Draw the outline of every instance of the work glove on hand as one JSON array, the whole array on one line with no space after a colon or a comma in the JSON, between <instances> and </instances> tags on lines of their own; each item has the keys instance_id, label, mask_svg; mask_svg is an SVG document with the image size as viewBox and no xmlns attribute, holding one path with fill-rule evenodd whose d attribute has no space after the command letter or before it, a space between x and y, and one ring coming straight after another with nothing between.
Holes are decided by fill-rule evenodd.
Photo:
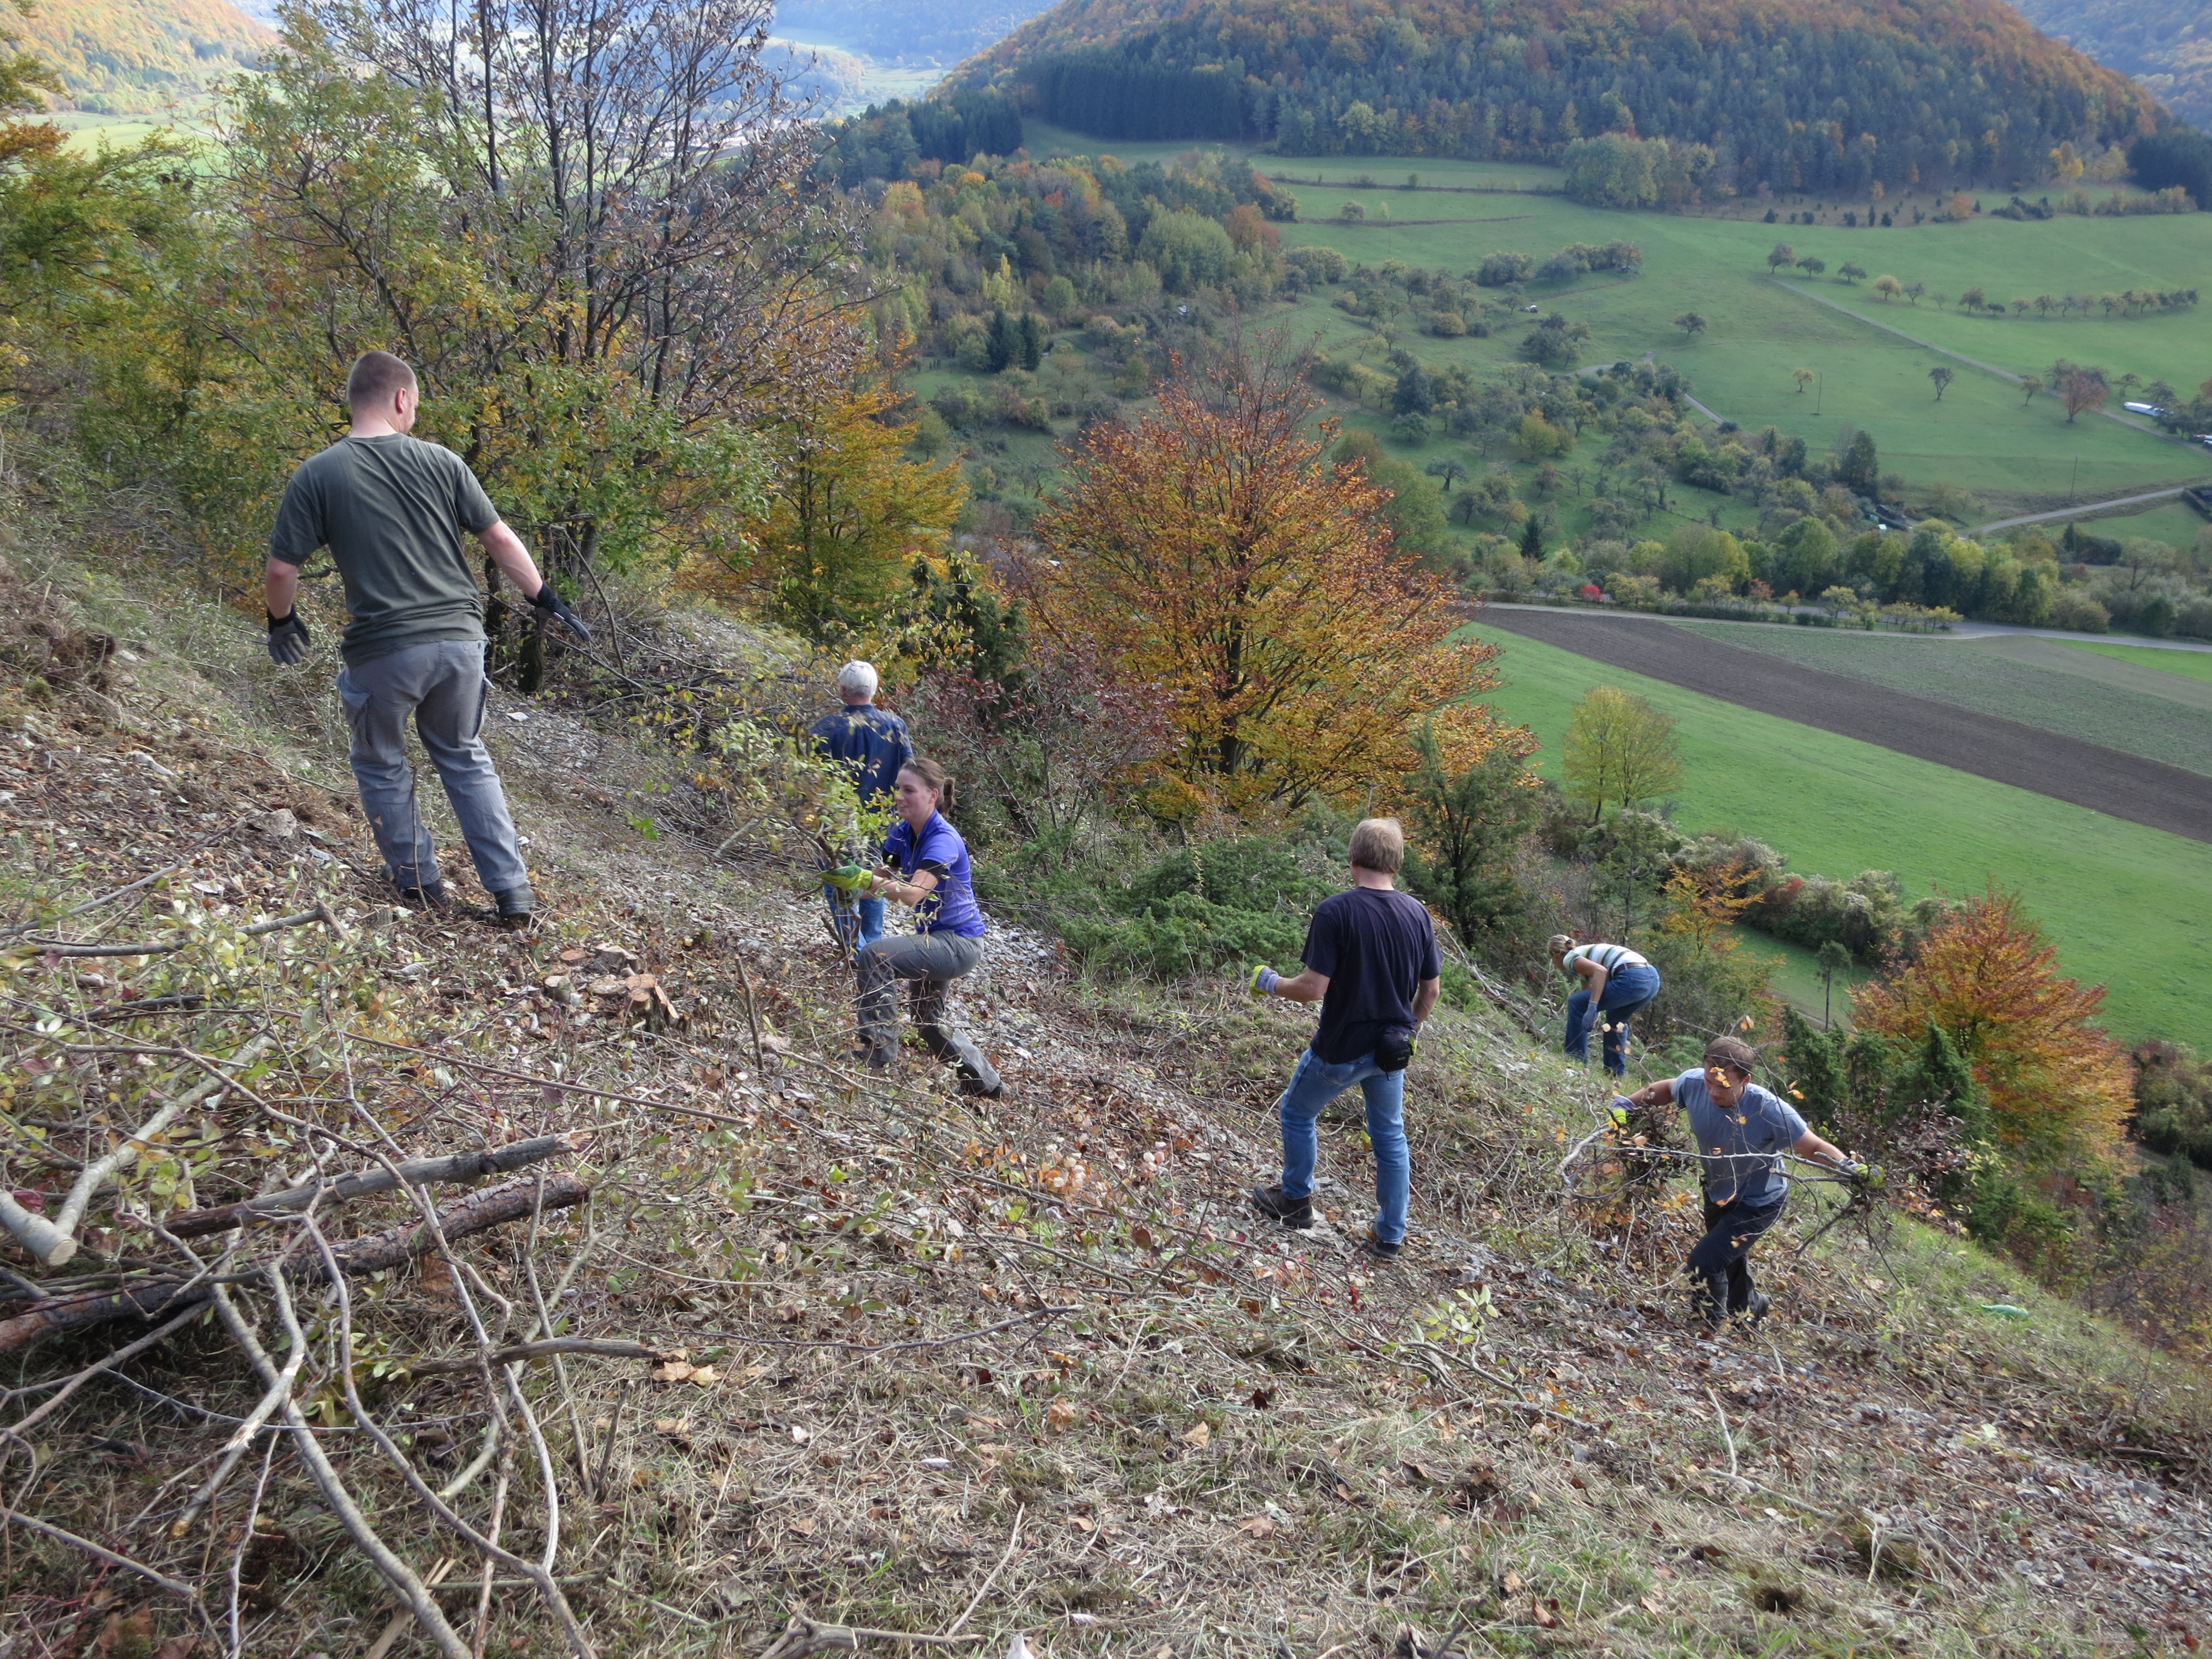
<instances>
[{"instance_id":1,"label":"work glove on hand","mask_svg":"<svg viewBox=\"0 0 2212 1659\"><path fill-rule=\"evenodd\" d=\"M876 879L872 872L861 866L850 863L842 865L829 872L823 878L825 884L847 893L865 892L872 890Z\"/></svg>"},{"instance_id":2,"label":"work glove on hand","mask_svg":"<svg viewBox=\"0 0 2212 1659\"><path fill-rule=\"evenodd\" d=\"M1249 983L1249 988L1254 996L1262 996L1273 994L1281 977L1273 969L1260 965L1253 969Z\"/></svg>"},{"instance_id":3,"label":"work glove on hand","mask_svg":"<svg viewBox=\"0 0 2212 1659\"><path fill-rule=\"evenodd\" d=\"M1864 1164L1853 1161L1846 1176L1856 1185L1868 1190L1879 1190L1885 1185L1885 1172L1880 1164Z\"/></svg>"},{"instance_id":4,"label":"work glove on hand","mask_svg":"<svg viewBox=\"0 0 2212 1659\"><path fill-rule=\"evenodd\" d=\"M273 661L279 665L293 665L302 660L308 653L311 634L295 607L281 619L270 612L268 617L267 648Z\"/></svg>"},{"instance_id":5,"label":"work glove on hand","mask_svg":"<svg viewBox=\"0 0 2212 1659\"><path fill-rule=\"evenodd\" d=\"M1613 1097L1609 1114L1610 1119L1616 1128L1626 1129L1629 1124L1631 1113L1635 1109L1635 1103L1627 1096L1617 1094Z\"/></svg>"},{"instance_id":6,"label":"work glove on hand","mask_svg":"<svg viewBox=\"0 0 2212 1659\"><path fill-rule=\"evenodd\" d=\"M589 645L593 638L592 631L560 595L550 582L547 580L532 600L532 605L562 624L581 642Z\"/></svg>"}]
</instances>

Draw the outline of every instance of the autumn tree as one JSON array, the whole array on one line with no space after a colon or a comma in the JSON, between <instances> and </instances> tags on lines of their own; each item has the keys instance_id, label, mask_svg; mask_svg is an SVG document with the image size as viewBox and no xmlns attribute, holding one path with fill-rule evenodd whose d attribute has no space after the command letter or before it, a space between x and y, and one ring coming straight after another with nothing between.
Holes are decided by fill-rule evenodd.
<instances>
[{"instance_id":1,"label":"autumn tree","mask_svg":"<svg viewBox=\"0 0 2212 1659\"><path fill-rule=\"evenodd\" d=\"M1048 562L1038 572L1033 612L1042 632L1093 639L1118 672L1164 690L1176 738L1164 765L1191 793L1237 810L1294 805L1317 796L1351 801L1415 769L1414 726L1432 715L1454 771L1523 736L1466 698L1493 686L1493 648L1455 635L1465 617L1450 583L1395 549L1385 513L1387 497L1358 465L1334 467L1326 459L1336 423L1310 420L1316 403L1304 388L1304 360L1271 340L1249 351L1231 349L1198 366L1178 360L1156 387L1157 406L1127 422L1100 422L1062 450L1067 471L1061 495L1035 524Z\"/></svg>"},{"instance_id":2,"label":"autumn tree","mask_svg":"<svg viewBox=\"0 0 2212 1659\"><path fill-rule=\"evenodd\" d=\"M1807 368L1801 367L1790 372L1797 393L1802 396L1806 389L1817 377L1815 372Z\"/></svg>"},{"instance_id":3,"label":"autumn tree","mask_svg":"<svg viewBox=\"0 0 2212 1659\"><path fill-rule=\"evenodd\" d=\"M2100 411L2110 398L2110 386L2104 369L2069 364L2059 374L2057 384L2059 394L2068 411L2068 423L2074 423L2080 413Z\"/></svg>"},{"instance_id":4,"label":"autumn tree","mask_svg":"<svg viewBox=\"0 0 2212 1659\"><path fill-rule=\"evenodd\" d=\"M1942 1030L1968 1063L1988 1102L1998 1143L2033 1168L2057 1170L2081 1158L2102 1159L2118 1152L2132 1100L2128 1057L2094 1022L2106 995L2103 987L2085 988L2059 972L2057 951L2014 896L1993 890L1959 907L1931 930L1917 957L1893 977L1860 988L1851 999L1857 1026L1907 1042L1918 1042L1930 1024Z\"/></svg>"},{"instance_id":5,"label":"autumn tree","mask_svg":"<svg viewBox=\"0 0 2212 1659\"><path fill-rule=\"evenodd\" d=\"M1789 267L1796 262L1796 256L1791 245L1786 242L1777 242L1765 259L1771 272Z\"/></svg>"},{"instance_id":6,"label":"autumn tree","mask_svg":"<svg viewBox=\"0 0 2212 1659\"><path fill-rule=\"evenodd\" d=\"M1694 339L1696 336L1706 331L1709 326L1708 319L1699 313L1691 311L1678 315L1674 320L1674 325L1682 330L1689 338Z\"/></svg>"},{"instance_id":7,"label":"autumn tree","mask_svg":"<svg viewBox=\"0 0 2212 1659\"><path fill-rule=\"evenodd\" d=\"M966 492L957 460L932 465L906 458L916 422L897 416L897 395L878 381L820 400L797 401L762 428L773 459L767 502L738 547L721 560L748 598L776 619L813 638L840 637L866 629L884 613L906 581L915 559L940 554L963 505Z\"/></svg>"},{"instance_id":8,"label":"autumn tree","mask_svg":"<svg viewBox=\"0 0 2212 1659\"><path fill-rule=\"evenodd\" d=\"M2027 406L2037 394L2045 390L2045 383L2041 378L2034 375L2029 375L2022 378L2020 383L2023 392L2023 408Z\"/></svg>"},{"instance_id":9,"label":"autumn tree","mask_svg":"<svg viewBox=\"0 0 2212 1659\"><path fill-rule=\"evenodd\" d=\"M1673 720L1643 697L1608 685L1593 688L1575 705L1564 751L1565 776L1568 797L1589 806L1593 823L1598 820L1608 803L1627 809L1678 788L1683 775Z\"/></svg>"}]
</instances>

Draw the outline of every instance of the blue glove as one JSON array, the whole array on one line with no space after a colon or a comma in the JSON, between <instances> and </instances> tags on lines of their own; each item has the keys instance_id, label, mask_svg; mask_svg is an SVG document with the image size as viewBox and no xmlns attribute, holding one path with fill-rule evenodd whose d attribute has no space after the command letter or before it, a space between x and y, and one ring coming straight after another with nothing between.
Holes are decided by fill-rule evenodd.
<instances>
[{"instance_id":1,"label":"blue glove","mask_svg":"<svg viewBox=\"0 0 2212 1659\"><path fill-rule=\"evenodd\" d=\"M543 611L562 625L579 640L588 646L592 641L592 631L560 595L550 582L546 581L531 602L534 607Z\"/></svg>"},{"instance_id":2,"label":"blue glove","mask_svg":"<svg viewBox=\"0 0 2212 1659\"><path fill-rule=\"evenodd\" d=\"M1273 969L1261 965L1253 970L1249 988L1252 994L1258 996L1272 994L1279 982L1280 977Z\"/></svg>"},{"instance_id":3,"label":"blue glove","mask_svg":"<svg viewBox=\"0 0 2212 1659\"><path fill-rule=\"evenodd\" d=\"M279 665L293 665L303 659L308 652L310 641L309 629L295 606L292 611L280 619L271 613L268 617L267 647L272 660Z\"/></svg>"}]
</instances>

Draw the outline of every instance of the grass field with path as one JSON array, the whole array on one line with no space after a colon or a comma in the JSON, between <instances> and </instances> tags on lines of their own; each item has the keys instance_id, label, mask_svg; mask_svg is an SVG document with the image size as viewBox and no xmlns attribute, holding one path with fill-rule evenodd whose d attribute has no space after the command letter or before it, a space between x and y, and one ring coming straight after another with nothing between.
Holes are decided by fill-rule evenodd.
<instances>
[{"instance_id":1,"label":"grass field with path","mask_svg":"<svg viewBox=\"0 0 2212 1659\"><path fill-rule=\"evenodd\" d=\"M1685 620L1672 624L1701 635L1801 665L1848 677L2212 775L2212 709L2163 693L2161 682L2194 690L2197 683L2178 677L2154 677L2152 688L2126 687L1988 647L2001 642ZM2059 641L2035 641L2065 653L2071 648Z\"/></svg>"},{"instance_id":2,"label":"grass field with path","mask_svg":"<svg viewBox=\"0 0 2212 1659\"><path fill-rule=\"evenodd\" d=\"M2064 644L2069 648L2136 665L2167 674L2212 684L2212 653L2171 651L2154 647L2069 641Z\"/></svg>"},{"instance_id":3,"label":"grass field with path","mask_svg":"<svg viewBox=\"0 0 2212 1659\"><path fill-rule=\"evenodd\" d=\"M1555 781L1571 707L1591 686L1613 684L1644 696L1677 720L1686 779L1674 811L1684 830L1747 833L1774 844L1796 872L1847 878L1869 867L1895 871L1909 895L1975 893L1991 883L2018 890L2059 947L2067 972L2107 987L2110 1029L2124 1041L2162 1035L2212 1049L2212 1004L2200 992L2212 973L2212 847L1693 693L1479 624L1475 634L1500 647L1504 685L1489 699L1504 714L1532 727L1543 744L1535 764Z\"/></svg>"}]
</instances>

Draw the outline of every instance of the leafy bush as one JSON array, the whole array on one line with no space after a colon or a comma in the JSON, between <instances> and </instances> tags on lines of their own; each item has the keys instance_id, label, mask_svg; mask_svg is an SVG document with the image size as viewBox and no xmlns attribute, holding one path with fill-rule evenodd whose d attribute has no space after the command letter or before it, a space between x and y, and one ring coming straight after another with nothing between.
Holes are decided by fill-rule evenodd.
<instances>
[{"instance_id":1,"label":"leafy bush","mask_svg":"<svg viewBox=\"0 0 2212 1659\"><path fill-rule=\"evenodd\" d=\"M2111 619L2110 612L2080 587L2062 587L2052 596L2049 616L2049 625L2057 629L2097 634L2107 632Z\"/></svg>"},{"instance_id":2,"label":"leafy bush","mask_svg":"<svg viewBox=\"0 0 2212 1659\"><path fill-rule=\"evenodd\" d=\"M2212 1170L2212 1066L2185 1046L2151 1041L2140 1045L2132 1054L2135 1069L2136 1133L2142 1143L2160 1153L2184 1156L2202 1167Z\"/></svg>"}]
</instances>

